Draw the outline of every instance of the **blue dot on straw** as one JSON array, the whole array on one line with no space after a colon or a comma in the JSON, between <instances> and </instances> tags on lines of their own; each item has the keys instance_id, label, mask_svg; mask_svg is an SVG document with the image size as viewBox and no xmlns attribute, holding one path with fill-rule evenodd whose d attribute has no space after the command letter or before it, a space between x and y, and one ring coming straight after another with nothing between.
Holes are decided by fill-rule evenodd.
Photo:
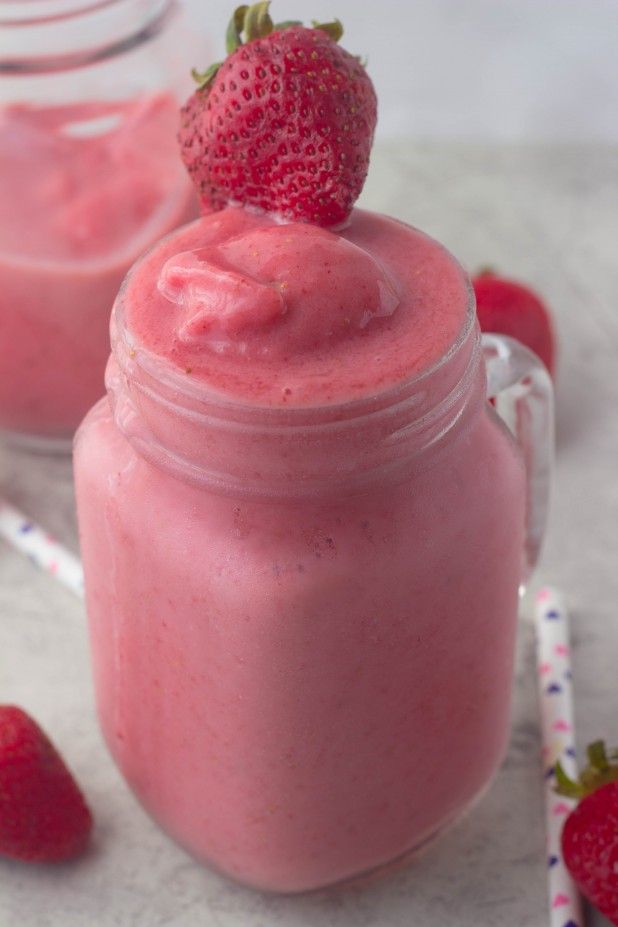
<instances>
[{"instance_id":1,"label":"blue dot on straw","mask_svg":"<svg viewBox=\"0 0 618 927\"><path fill-rule=\"evenodd\" d=\"M546 692L548 694L557 694L562 692L562 687L557 683L552 683L547 687Z\"/></svg>"},{"instance_id":2,"label":"blue dot on straw","mask_svg":"<svg viewBox=\"0 0 618 927\"><path fill-rule=\"evenodd\" d=\"M553 609L548 611L547 610L546 617L547 619L552 620L559 620L560 618L560 614L557 610Z\"/></svg>"},{"instance_id":3,"label":"blue dot on straw","mask_svg":"<svg viewBox=\"0 0 618 927\"><path fill-rule=\"evenodd\" d=\"M25 522L20 525L19 530L20 533L27 533L33 530L34 526L33 523L29 522Z\"/></svg>"},{"instance_id":4,"label":"blue dot on straw","mask_svg":"<svg viewBox=\"0 0 618 927\"><path fill-rule=\"evenodd\" d=\"M550 855L548 859L548 867L551 868L559 863L559 857L556 855Z\"/></svg>"},{"instance_id":5,"label":"blue dot on straw","mask_svg":"<svg viewBox=\"0 0 618 927\"><path fill-rule=\"evenodd\" d=\"M555 768L556 767L552 766L546 770L544 774L544 778L548 779L552 777L555 773Z\"/></svg>"}]
</instances>

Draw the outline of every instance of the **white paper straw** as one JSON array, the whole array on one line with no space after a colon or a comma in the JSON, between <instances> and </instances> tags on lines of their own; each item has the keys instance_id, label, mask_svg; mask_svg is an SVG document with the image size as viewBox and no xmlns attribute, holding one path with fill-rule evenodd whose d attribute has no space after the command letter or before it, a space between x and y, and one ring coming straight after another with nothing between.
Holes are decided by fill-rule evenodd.
<instances>
[{"instance_id":1,"label":"white paper straw","mask_svg":"<svg viewBox=\"0 0 618 927\"><path fill-rule=\"evenodd\" d=\"M584 927L581 898L563 862L560 841L563 822L577 802L555 794L555 765L558 759L568 776L578 778L574 740L574 724L568 615L561 597L556 590L546 587L538 592L535 599L535 621L537 652L537 674L541 724L547 846L547 864L550 917L550 927Z\"/></svg>"},{"instance_id":2,"label":"white paper straw","mask_svg":"<svg viewBox=\"0 0 618 927\"><path fill-rule=\"evenodd\" d=\"M79 597L83 597L83 574L80 560L63 546L51 535L4 500L0 499L0 537L4 538L13 548L27 556L33 564L59 581Z\"/></svg>"}]
</instances>

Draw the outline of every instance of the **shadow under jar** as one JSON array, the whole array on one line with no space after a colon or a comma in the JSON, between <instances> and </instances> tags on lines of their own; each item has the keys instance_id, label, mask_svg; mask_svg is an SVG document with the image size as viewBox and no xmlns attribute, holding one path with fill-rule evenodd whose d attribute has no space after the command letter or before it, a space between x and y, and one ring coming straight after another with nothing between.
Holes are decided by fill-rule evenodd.
<instances>
[{"instance_id":1,"label":"shadow under jar","mask_svg":"<svg viewBox=\"0 0 618 927\"><path fill-rule=\"evenodd\" d=\"M399 223L357 211L344 236L400 243L403 269L426 290L443 295L462 305L453 339L428 366L383 389L349 401L287 406L237 400L147 347L132 328L129 309L141 289L158 324L169 324L148 282L215 223L241 220L209 217L169 236L133 269L114 307L108 396L93 409L78 432L75 449L76 487L98 712L109 749L140 801L165 830L199 859L250 885L283 892L308 890L357 875L405 854L438 832L472 802L494 774L507 744L519 585L542 535L550 461L551 389L544 367L515 342L491 338L486 348L488 377L511 414L522 449L487 399L486 370L470 284L457 264L438 244ZM424 322L376 316L370 324L396 350L398 323L420 338L417 324L438 325L429 303ZM273 226L264 233L290 241L312 230ZM368 326L349 336L347 345L363 351L373 336ZM259 358L245 368L252 383L259 381ZM222 354L206 355L205 365L224 364ZM262 255L250 234L247 249ZM380 368L393 361L382 349ZM334 253L342 238L325 241ZM249 216L244 223L269 223Z\"/></svg>"},{"instance_id":2,"label":"shadow under jar","mask_svg":"<svg viewBox=\"0 0 618 927\"><path fill-rule=\"evenodd\" d=\"M186 89L186 28L173 0L0 0L0 430L6 439L41 450L70 448L71 436L87 410L104 393L104 369L109 350L109 318L113 301L124 275L140 253L173 228L197 214L193 195L177 154L178 93Z\"/></svg>"}]
</instances>

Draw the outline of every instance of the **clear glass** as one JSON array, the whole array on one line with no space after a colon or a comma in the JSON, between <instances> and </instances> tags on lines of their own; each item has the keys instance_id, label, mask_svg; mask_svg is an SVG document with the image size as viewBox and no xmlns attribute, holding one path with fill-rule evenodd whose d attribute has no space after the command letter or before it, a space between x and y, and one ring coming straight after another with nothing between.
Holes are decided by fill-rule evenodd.
<instances>
[{"instance_id":1,"label":"clear glass","mask_svg":"<svg viewBox=\"0 0 618 927\"><path fill-rule=\"evenodd\" d=\"M552 382L546 367L531 351L513 338L492 334L483 334L483 349L488 379L488 397L494 401L496 409L515 437L525 461L528 478L526 548L522 583L528 579L539 557L547 521L554 460L554 411Z\"/></svg>"},{"instance_id":2,"label":"clear glass","mask_svg":"<svg viewBox=\"0 0 618 927\"><path fill-rule=\"evenodd\" d=\"M75 474L98 712L110 751L141 802L165 830L199 859L248 884L275 891L304 891L352 877L413 851L458 816L489 783L507 744L518 591L524 567L527 491L524 460L510 432L487 399L485 368L472 297L466 323L454 348L426 373L370 399L325 408L268 410L224 401L134 344L124 326L122 293L117 301L112 326L113 355L107 374L109 397L94 408L76 435ZM492 388L535 376L535 361L516 371L498 352L490 358ZM547 453L548 432L531 429L538 461ZM522 393L518 408L537 414Z\"/></svg>"},{"instance_id":3,"label":"clear glass","mask_svg":"<svg viewBox=\"0 0 618 927\"><path fill-rule=\"evenodd\" d=\"M178 156L176 142L178 100L188 92L188 30L174 0L0 0L0 429L6 438L45 449L70 447L70 438L85 413L104 392L104 370L109 350L109 318L114 298L125 273L141 252L166 233L197 213L193 193Z\"/></svg>"}]
</instances>

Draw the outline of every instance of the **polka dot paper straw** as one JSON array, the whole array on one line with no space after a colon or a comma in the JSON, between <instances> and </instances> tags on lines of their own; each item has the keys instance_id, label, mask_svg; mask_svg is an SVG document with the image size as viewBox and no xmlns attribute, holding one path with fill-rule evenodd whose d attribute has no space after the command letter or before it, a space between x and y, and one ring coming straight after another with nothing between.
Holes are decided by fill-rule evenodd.
<instances>
[{"instance_id":1,"label":"polka dot paper straw","mask_svg":"<svg viewBox=\"0 0 618 927\"><path fill-rule=\"evenodd\" d=\"M25 555L39 568L54 577L77 595L83 598L83 574L80 560L63 546L42 528L26 517L5 501L0 499L0 536L14 548Z\"/></svg>"},{"instance_id":2,"label":"polka dot paper straw","mask_svg":"<svg viewBox=\"0 0 618 927\"><path fill-rule=\"evenodd\" d=\"M547 868L551 927L584 927L580 896L562 860L560 840L564 820L576 803L572 800L555 795L555 764L559 759L567 775L577 778L570 657L568 616L560 595L552 588L543 588L537 594L535 602L535 621L537 652L537 667L539 702L541 722L547 844Z\"/></svg>"}]
</instances>

